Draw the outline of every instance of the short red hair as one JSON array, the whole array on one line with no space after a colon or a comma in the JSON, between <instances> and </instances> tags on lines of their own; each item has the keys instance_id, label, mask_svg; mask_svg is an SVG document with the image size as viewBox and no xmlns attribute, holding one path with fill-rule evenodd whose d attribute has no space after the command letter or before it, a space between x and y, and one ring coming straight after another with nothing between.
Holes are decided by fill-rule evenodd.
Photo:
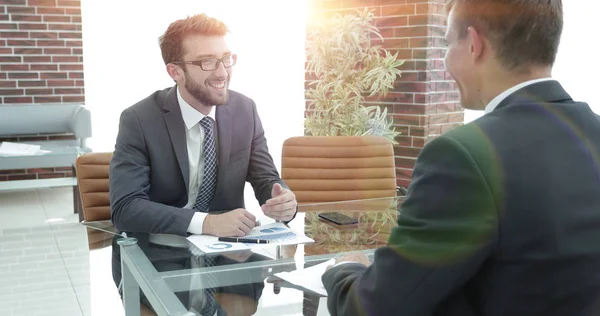
<instances>
[{"instance_id":1,"label":"short red hair","mask_svg":"<svg viewBox=\"0 0 600 316\"><path fill-rule=\"evenodd\" d=\"M166 31L159 39L159 43L163 60L167 64L181 60L184 54L182 44L183 40L186 36L200 34L200 35L219 36L225 36L228 31L227 26L221 21L215 18L209 17L205 14L199 14L187 18L178 20L170 24Z\"/></svg>"}]
</instances>

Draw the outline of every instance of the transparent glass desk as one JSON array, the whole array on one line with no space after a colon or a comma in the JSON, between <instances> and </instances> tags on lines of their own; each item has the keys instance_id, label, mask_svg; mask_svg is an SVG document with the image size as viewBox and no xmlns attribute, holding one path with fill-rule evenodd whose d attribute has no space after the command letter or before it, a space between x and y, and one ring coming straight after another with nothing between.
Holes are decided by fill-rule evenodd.
<instances>
[{"instance_id":1,"label":"transparent glass desk","mask_svg":"<svg viewBox=\"0 0 600 316\"><path fill-rule=\"evenodd\" d=\"M154 314L161 315L197 315L198 302L207 297L206 293L211 293L219 315L316 315L321 295L294 285L276 277L275 273L309 267L350 252L361 251L371 258L376 248L386 245L391 228L396 225L397 211L401 198L381 198L375 199L300 205L296 218L289 223L289 227L314 239L314 243L286 246L267 245L250 250L205 254L184 237L148 235L150 234L131 234L126 237L118 234L108 222L83 223L89 227L113 234L113 274L122 275L120 287L126 315ZM344 228L318 218L320 212L339 212L358 219L358 224Z\"/></svg>"}]
</instances>

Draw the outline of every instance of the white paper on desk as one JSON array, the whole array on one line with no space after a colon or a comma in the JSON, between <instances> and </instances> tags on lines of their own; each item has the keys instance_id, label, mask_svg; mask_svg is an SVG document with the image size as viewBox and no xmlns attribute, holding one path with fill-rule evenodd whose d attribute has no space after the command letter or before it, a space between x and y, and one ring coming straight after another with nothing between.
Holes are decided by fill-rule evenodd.
<instances>
[{"instance_id":1,"label":"white paper on desk","mask_svg":"<svg viewBox=\"0 0 600 316\"><path fill-rule=\"evenodd\" d=\"M277 273L274 275L288 282L314 292L319 294L323 296L328 296L324 286L322 282L322 276L325 272L327 267L335 263L335 259L330 259L330 260L314 266L300 270L296 270L291 272L283 272Z\"/></svg>"},{"instance_id":2,"label":"white paper on desk","mask_svg":"<svg viewBox=\"0 0 600 316\"><path fill-rule=\"evenodd\" d=\"M7 156L22 156L39 155L49 153L50 151L40 149L40 145L27 144L23 143L2 142L0 145L0 155Z\"/></svg>"},{"instance_id":3,"label":"white paper on desk","mask_svg":"<svg viewBox=\"0 0 600 316\"><path fill-rule=\"evenodd\" d=\"M189 241L205 253L225 252L248 249L269 247L275 245L290 245L308 243L314 242L314 240L300 233L295 232L280 222L276 222L271 224L256 227L249 232L244 238L263 239L269 240L270 244L236 243L218 241L218 237L206 235L192 235L187 238Z\"/></svg>"}]
</instances>

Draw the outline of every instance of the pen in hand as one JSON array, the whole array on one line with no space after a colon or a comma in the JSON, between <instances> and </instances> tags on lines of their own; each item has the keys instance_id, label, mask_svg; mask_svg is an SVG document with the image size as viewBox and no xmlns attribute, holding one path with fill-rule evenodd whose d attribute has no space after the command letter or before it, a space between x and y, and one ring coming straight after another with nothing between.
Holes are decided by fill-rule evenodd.
<instances>
[{"instance_id":1,"label":"pen in hand","mask_svg":"<svg viewBox=\"0 0 600 316\"><path fill-rule=\"evenodd\" d=\"M270 241L268 240L254 239L241 238L233 237L220 237L219 236L218 241L231 242L247 243L266 244L270 243Z\"/></svg>"}]
</instances>

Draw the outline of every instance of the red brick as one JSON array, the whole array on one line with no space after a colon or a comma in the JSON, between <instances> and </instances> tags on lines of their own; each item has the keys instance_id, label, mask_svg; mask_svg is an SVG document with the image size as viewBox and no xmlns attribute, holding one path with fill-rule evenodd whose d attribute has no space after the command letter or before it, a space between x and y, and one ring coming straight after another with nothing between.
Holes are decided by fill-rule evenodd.
<instances>
[{"instance_id":1,"label":"red brick","mask_svg":"<svg viewBox=\"0 0 600 316\"><path fill-rule=\"evenodd\" d=\"M442 93L444 92L440 93L430 93L431 103L435 103L446 102L446 93Z\"/></svg>"},{"instance_id":2,"label":"red brick","mask_svg":"<svg viewBox=\"0 0 600 316\"><path fill-rule=\"evenodd\" d=\"M0 38L28 38L29 36L28 32L0 32Z\"/></svg>"},{"instance_id":3,"label":"red brick","mask_svg":"<svg viewBox=\"0 0 600 316\"><path fill-rule=\"evenodd\" d=\"M446 100L448 101L452 101L456 102L460 101L460 96L459 92L452 92L450 93L446 93Z\"/></svg>"},{"instance_id":4,"label":"red brick","mask_svg":"<svg viewBox=\"0 0 600 316\"><path fill-rule=\"evenodd\" d=\"M7 40L7 45L10 46L35 46L35 40Z\"/></svg>"},{"instance_id":5,"label":"red brick","mask_svg":"<svg viewBox=\"0 0 600 316\"><path fill-rule=\"evenodd\" d=\"M40 48L14 48L14 54L17 55L39 55L43 53L42 49ZM24 62L29 62L25 59L29 57L25 56L24 58Z\"/></svg>"},{"instance_id":6,"label":"red brick","mask_svg":"<svg viewBox=\"0 0 600 316\"><path fill-rule=\"evenodd\" d=\"M82 47L83 45L82 41L80 40L66 40L66 46L73 47Z\"/></svg>"},{"instance_id":7,"label":"red brick","mask_svg":"<svg viewBox=\"0 0 600 316\"><path fill-rule=\"evenodd\" d=\"M55 167L54 170L58 172L67 172L72 171L72 167Z\"/></svg>"},{"instance_id":8,"label":"red brick","mask_svg":"<svg viewBox=\"0 0 600 316\"><path fill-rule=\"evenodd\" d=\"M0 23L0 29L17 29L18 27L19 26L15 23Z\"/></svg>"},{"instance_id":9,"label":"red brick","mask_svg":"<svg viewBox=\"0 0 600 316\"><path fill-rule=\"evenodd\" d=\"M64 177L64 173L49 173L45 174L38 174L38 178L41 179L58 178L62 178Z\"/></svg>"},{"instance_id":10,"label":"red brick","mask_svg":"<svg viewBox=\"0 0 600 316\"><path fill-rule=\"evenodd\" d=\"M0 3L3 5L26 5L26 0L2 0Z\"/></svg>"},{"instance_id":11,"label":"red brick","mask_svg":"<svg viewBox=\"0 0 600 316\"><path fill-rule=\"evenodd\" d=\"M43 17L43 22L58 22L67 23L71 22L71 17L69 16L57 16L47 15Z\"/></svg>"},{"instance_id":12,"label":"red brick","mask_svg":"<svg viewBox=\"0 0 600 316\"><path fill-rule=\"evenodd\" d=\"M5 14L0 14L0 21L8 21L9 19L9 15Z\"/></svg>"},{"instance_id":13,"label":"red brick","mask_svg":"<svg viewBox=\"0 0 600 316\"><path fill-rule=\"evenodd\" d=\"M6 64L0 66L0 70L5 71L28 71L29 69L29 65L25 64Z\"/></svg>"},{"instance_id":14,"label":"red brick","mask_svg":"<svg viewBox=\"0 0 600 316\"><path fill-rule=\"evenodd\" d=\"M374 19L375 25L376 27L380 28L399 27L408 25L408 21L407 17L403 16L405 17L399 16L401 17L386 17L376 18ZM394 37L398 37L400 36L396 36Z\"/></svg>"},{"instance_id":15,"label":"red brick","mask_svg":"<svg viewBox=\"0 0 600 316\"><path fill-rule=\"evenodd\" d=\"M20 174L25 174L26 172L26 170L24 169L13 169L11 170L0 170L0 175Z\"/></svg>"},{"instance_id":16,"label":"red brick","mask_svg":"<svg viewBox=\"0 0 600 316\"><path fill-rule=\"evenodd\" d=\"M463 123L464 121L464 112L460 112L458 113L452 113L448 114L450 123Z\"/></svg>"},{"instance_id":17,"label":"red brick","mask_svg":"<svg viewBox=\"0 0 600 316\"><path fill-rule=\"evenodd\" d=\"M21 73L17 72L15 73L9 73L8 76L9 79L36 79L38 78L38 74L36 73Z\"/></svg>"},{"instance_id":18,"label":"red brick","mask_svg":"<svg viewBox=\"0 0 600 316\"><path fill-rule=\"evenodd\" d=\"M402 48L409 48L409 39L384 39L383 46L383 47L387 49Z\"/></svg>"},{"instance_id":19,"label":"red brick","mask_svg":"<svg viewBox=\"0 0 600 316\"><path fill-rule=\"evenodd\" d=\"M69 55L71 54L71 50L68 48L44 48L44 54L47 55Z\"/></svg>"},{"instance_id":20,"label":"red brick","mask_svg":"<svg viewBox=\"0 0 600 316\"><path fill-rule=\"evenodd\" d=\"M402 92L406 92L421 93L427 92L427 86L428 84L424 82L407 82L397 81L394 85L394 91Z\"/></svg>"},{"instance_id":21,"label":"red brick","mask_svg":"<svg viewBox=\"0 0 600 316\"><path fill-rule=\"evenodd\" d=\"M67 171L69 172L64 172L64 177L73 177L73 171Z\"/></svg>"},{"instance_id":22,"label":"red brick","mask_svg":"<svg viewBox=\"0 0 600 316\"><path fill-rule=\"evenodd\" d=\"M53 94L53 90L51 89L27 89L26 92L27 95L51 95Z\"/></svg>"},{"instance_id":23,"label":"red brick","mask_svg":"<svg viewBox=\"0 0 600 316\"><path fill-rule=\"evenodd\" d=\"M83 79L84 77L83 72L69 72L68 77L70 79Z\"/></svg>"},{"instance_id":24,"label":"red brick","mask_svg":"<svg viewBox=\"0 0 600 316\"><path fill-rule=\"evenodd\" d=\"M427 73L423 71L417 71L419 72L411 71L404 71L395 83L395 84L399 82L417 82L426 81L427 79Z\"/></svg>"},{"instance_id":25,"label":"red brick","mask_svg":"<svg viewBox=\"0 0 600 316\"><path fill-rule=\"evenodd\" d=\"M453 124L449 124L443 125L441 127L441 134L445 133L455 128L464 125L461 123L451 123Z\"/></svg>"},{"instance_id":26,"label":"red brick","mask_svg":"<svg viewBox=\"0 0 600 316\"><path fill-rule=\"evenodd\" d=\"M8 48L0 47L0 55L3 54L12 54L13 49L12 48Z\"/></svg>"},{"instance_id":27,"label":"red brick","mask_svg":"<svg viewBox=\"0 0 600 316\"><path fill-rule=\"evenodd\" d=\"M75 62L79 62L79 58L76 56L52 56L52 62L57 63L66 62L70 63Z\"/></svg>"},{"instance_id":28,"label":"red brick","mask_svg":"<svg viewBox=\"0 0 600 316\"><path fill-rule=\"evenodd\" d=\"M61 7L79 7L81 6L81 2L79 1L59 0L58 1L58 6Z\"/></svg>"},{"instance_id":29,"label":"red brick","mask_svg":"<svg viewBox=\"0 0 600 316\"><path fill-rule=\"evenodd\" d=\"M80 16L72 16L71 18L71 22L74 23L82 23L82 17ZM80 28L77 29L81 30Z\"/></svg>"},{"instance_id":30,"label":"red brick","mask_svg":"<svg viewBox=\"0 0 600 316\"><path fill-rule=\"evenodd\" d=\"M412 57L412 50L410 49L388 49L390 54L396 56L396 58L400 60L404 60L411 59Z\"/></svg>"},{"instance_id":31,"label":"red brick","mask_svg":"<svg viewBox=\"0 0 600 316\"><path fill-rule=\"evenodd\" d=\"M70 87L74 86L74 81L72 80L48 80L48 86L51 87Z\"/></svg>"},{"instance_id":32,"label":"red brick","mask_svg":"<svg viewBox=\"0 0 600 316\"><path fill-rule=\"evenodd\" d=\"M434 115L430 115L430 124L434 125L435 124L443 124L448 123L448 115L446 114L432 114Z\"/></svg>"},{"instance_id":33,"label":"red brick","mask_svg":"<svg viewBox=\"0 0 600 316\"><path fill-rule=\"evenodd\" d=\"M62 102L62 100L60 96L35 96L34 98L34 102L37 103L58 103Z\"/></svg>"},{"instance_id":34,"label":"red brick","mask_svg":"<svg viewBox=\"0 0 600 316\"><path fill-rule=\"evenodd\" d=\"M20 103L30 103L32 102L32 98L30 97L4 97L4 102L5 104Z\"/></svg>"},{"instance_id":35,"label":"red brick","mask_svg":"<svg viewBox=\"0 0 600 316\"><path fill-rule=\"evenodd\" d=\"M396 146L410 146L411 144L411 139L409 136L405 136L399 135L400 136L396 136L394 140L399 144Z\"/></svg>"},{"instance_id":36,"label":"red brick","mask_svg":"<svg viewBox=\"0 0 600 316\"><path fill-rule=\"evenodd\" d=\"M46 86L46 81L42 80L32 80L24 81L26 80L21 80L18 82L18 86L21 87L41 87Z\"/></svg>"},{"instance_id":37,"label":"red brick","mask_svg":"<svg viewBox=\"0 0 600 316\"><path fill-rule=\"evenodd\" d=\"M409 38L418 37L425 37L429 35L428 28L427 26L412 26L408 27L401 27L395 28L394 35L394 37L411 37Z\"/></svg>"},{"instance_id":38,"label":"red brick","mask_svg":"<svg viewBox=\"0 0 600 316\"><path fill-rule=\"evenodd\" d=\"M52 173L54 172L54 168L30 168L32 169L27 169L26 172L28 174L47 173Z\"/></svg>"},{"instance_id":39,"label":"red brick","mask_svg":"<svg viewBox=\"0 0 600 316\"><path fill-rule=\"evenodd\" d=\"M60 38L65 39L81 39L82 37L82 33L80 32L61 32L59 35Z\"/></svg>"},{"instance_id":40,"label":"red brick","mask_svg":"<svg viewBox=\"0 0 600 316\"><path fill-rule=\"evenodd\" d=\"M63 40L37 40L37 46L41 46L45 47L50 46L58 47L65 46L65 41Z\"/></svg>"},{"instance_id":41,"label":"red brick","mask_svg":"<svg viewBox=\"0 0 600 316\"><path fill-rule=\"evenodd\" d=\"M11 15L11 21L24 22L40 22L42 21L42 17L38 15L14 15L16 14Z\"/></svg>"},{"instance_id":42,"label":"red brick","mask_svg":"<svg viewBox=\"0 0 600 316\"><path fill-rule=\"evenodd\" d=\"M400 115L394 114L392 117L395 125L413 125L418 126L419 124L419 120L420 116L418 115Z\"/></svg>"},{"instance_id":43,"label":"red brick","mask_svg":"<svg viewBox=\"0 0 600 316\"><path fill-rule=\"evenodd\" d=\"M47 71L58 70L58 66L57 65L47 64L39 64L37 65L31 65L31 70L34 71Z\"/></svg>"},{"instance_id":44,"label":"red brick","mask_svg":"<svg viewBox=\"0 0 600 316\"><path fill-rule=\"evenodd\" d=\"M35 14L35 8L33 7L6 7L6 12L12 14Z\"/></svg>"},{"instance_id":45,"label":"red brick","mask_svg":"<svg viewBox=\"0 0 600 316\"><path fill-rule=\"evenodd\" d=\"M30 63L51 62L51 58L48 56L24 56L23 59L25 63ZM35 49L36 53L38 50L39 49Z\"/></svg>"},{"instance_id":46,"label":"red brick","mask_svg":"<svg viewBox=\"0 0 600 316\"><path fill-rule=\"evenodd\" d=\"M58 37L58 33L54 32L30 32L30 36L31 38L42 39L57 39Z\"/></svg>"},{"instance_id":47,"label":"red brick","mask_svg":"<svg viewBox=\"0 0 600 316\"><path fill-rule=\"evenodd\" d=\"M37 13L40 14L48 14L61 15L65 13L65 9L61 8L49 7L41 7L37 8Z\"/></svg>"},{"instance_id":48,"label":"red brick","mask_svg":"<svg viewBox=\"0 0 600 316\"><path fill-rule=\"evenodd\" d=\"M80 87L84 87L84 81L82 80L76 80L76 86Z\"/></svg>"},{"instance_id":49,"label":"red brick","mask_svg":"<svg viewBox=\"0 0 600 316\"><path fill-rule=\"evenodd\" d=\"M74 102L83 103L85 102L85 98L82 94L81 96L63 96L63 102Z\"/></svg>"},{"instance_id":50,"label":"red brick","mask_svg":"<svg viewBox=\"0 0 600 316\"><path fill-rule=\"evenodd\" d=\"M414 126L410 126L409 132L410 136L423 137L425 137L425 129L424 127Z\"/></svg>"},{"instance_id":51,"label":"red brick","mask_svg":"<svg viewBox=\"0 0 600 316\"><path fill-rule=\"evenodd\" d=\"M414 99L414 103L417 104L425 104L429 103L430 98L429 94L419 93L415 93Z\"/></svg>"},{"instance_id":52,"label":"red brick","mask_svg":"<svg viewBox=\"0 0 600 316\"><path fill-rule=\"evenodd\" d=\"M56 5L56 0L28 0L28 5L33 6L42 6L55 7Z\"/></svg>"},{"instance_id":53,"label":"red brick","mask_svg":"<svg viewBox=\"0 0 600 316\"><path fill-rule=\"evenodd\" d=\"M59 30L72 31L76 31L78 30L78 26L73 24L49 24L48 27L49 30Z\"/></svg>"},{"instance_id":54,"label":"red brick","mask_svg":"<svg viewBox=\"0 0 600 316\"><path fill-rule=\"evenodd\" d=\"M381 8L382 12L382 16L395 16L410 15L414 15L415 13L415 5L396 5L392 6L382 6Z\"/></svg>"},{"instance_id":55,"label":"red brick","mask_svg":"<svg viewBox=\"0 0 600 316\"><path fill-rule=\"evenodd\" d=\"M12 81L0 80L0 88L16 88L17 85L16 84L17 82L16 81Z\"/></svg>"},{"instance_id":56,"label":"red brick","mask_svg":"<svg viewBox=\"0 0 600 316\"><path fill-rule=\"evenodd\" d=\"M8 175L8 180L28 180L35 179L37 178L35 174L24 174L22 175ZM12 102L15 103L23 103L21 102ZM6 99L5 97L5 102L7 102Z\"/></svg>"},{"instance_id":57,"label":"red brick","mask_svg":"<svg viewBox=\"0 0 600 316\"><path fill-rule=\"evenodd\" d=\"M434 82L432 88L434 89L432 90L438 92L449 91L454 91L454 84L451 82Z\"/></svg>"},{"instance_id":58,"label":"red brick","mask_svg":"<svg viewBox=\"0 0 600 316\"><path fill-rule=\"evenodd\" d=\"M81 15L81 11L80 7L76 8L66 8L64 9L66 14L71 15Z\"/></svg>"},{"instance_id":59,"label":"red brick","mask_svg":"<svg viewBox=\"0 0 600 316\"><path fill-rule=\"evenodd\" d=\"M83 53L83 49L81 48L73 48L72 50L72 54L77 55L82 55Z\"/></svg>"},{"instance_id":60,"label":"red brick","mask_svg":"<svg viewBox=\"0 0 600 316\"><path fill-rule=\"evenodd\" d=\"M394 114L425 114L425 106L421 105L409 104L395 104L394 107Z\"/></svg>"},{"instance_id":61,"label":"red brick","mask_svg":"<svg viewBox=\"0 0 600 316\"><path fill-rule=\"evenodd\" d=\"M81 88L55 88L54 91L55 94L83 94L83 89Z\"/></svg>"},{"instance_id":62,"label":"red brick","mask_svg":"<svg viewBox=\"0 0 600 316\"><path fill-rule=\"evenodd\" d=\"M81 64L60 64L60 70L62 71L69 70L74 71L72 70L79 71L83 71L83 65Z\"/></svg>"},{"instance_id":63,"label":"red brick","mask_svg":"<svg viewBox=\"0 0 600 316\"><path fill-rule=\"evenodd\" d=\"M415 147L419 148L423 148L425 144L425 138L421 137L412 137L412 146Z\"/></svg>"},{"instance_id":64,"label":"red brick","mask_svg":"<svg viewBox=\"0 0 600 316\"><path fill-rule=\"evenodd\" d=\"M445 80L445 76L446 72L444 71L430 71L428 74L428 78L426 79L433 81L440 81Z\"/></svg>"},{"instance_id":65,"label":"red brick","mask_svg":"<svg viewBox=\"0 0 600 316\"><path fill-rule=\"evenodd\" d=\"M17 25L20 30L45 30L47 29L47 25L45 24L36 24L26 23L22 23Z\"/></svg>"},{"instance_id":66,"label":"red brick","mask_svg":"<svg viewBox=\"0 0 600 316\"><path fill-rule=\"evenodd\" d=\"M404 168L413 169L416 162L416 159L408 158L395 157L395 166L397 167Z\"/></svg>"},{"instance_id":67,"label":"red brick","mask_svg":"<svg viewBox=\"0 0 600 316\"><path fill-rule=\"evenodd\" d=\"M412 169L398 168L396 168L396 172L397 178L404 179L412 179L412 173L413 173Z\"/></svg>"},{"instance_id":68,"label":"red brick","mask_svg":"<svg viewBox=\"0 0 600 316\"><path fill-rule=\"evenodd\" d=\"M48 72L46 73L40 73L40 78L43 79L67 79L67 73L59 72Z\"/></svg>"},{"instance_id":69,"label":"red brick","mask_svg":"<svg viewBox=\"0 0 600 316\"><path fill-rule=\"evenodd\" d=\"M442 131L442 125L432 125L426 131L428 136L437 135L441 135Z\"/></svg>"},{"instance_id":70,"label":"red brick","mask_svg":"<svg viewBox=\"0 0 600 316\"><path fill-rule=\"evenodd\" d=\"M22 95L24 94L22 89L0 89L0 95L4 96L9 95Z\"/></svg>"},{"instance_id":71,"label":"red brick","mask_svg":"<svg viewBox=\"0 0 600 316\"><path fill-rule=\"evenodd\" d=\"M416 14L428 14L430 9L430 5L428 4L416 4Z\"/></svg>"},{"instance_id":72,"label":"red brick","mask_svg":"<svg viewBox=\"0 0 600 316\"><path fill-rule=\"evenodd\" d=\"M409 17L409 25L428 25L430 16L428 15L414 15Z\"/></svg>"},{"instance_id":73,"label":"red brick","mask_svg":"<svg viewBox=\"0 0 600 316\"><path fill-rule=\"evenodd\" d=\"M394 146L394 155L397 156L406 157L417 158L420 152L420 148L405 147L399 146Z\"/></svg>"}]
</instances>

